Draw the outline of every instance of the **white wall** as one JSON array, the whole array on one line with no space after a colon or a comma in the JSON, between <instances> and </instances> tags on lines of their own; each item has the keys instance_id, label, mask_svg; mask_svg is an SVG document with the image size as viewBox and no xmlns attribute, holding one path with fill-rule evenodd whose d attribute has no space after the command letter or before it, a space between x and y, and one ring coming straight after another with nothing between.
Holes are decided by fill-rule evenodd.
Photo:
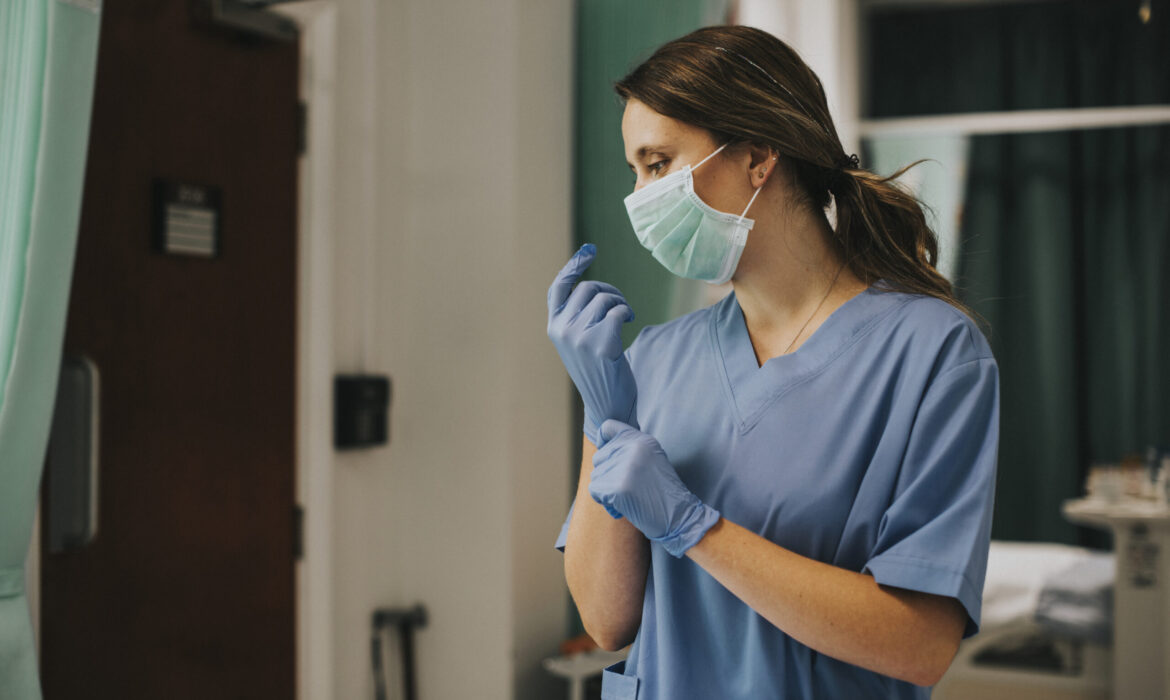
<instances>
[{"instance_id":1,"label":"white wall","mask_svg":"<svg viewBox=\"0 0 1170 700\"><path fill-rule=\"evenodd\" d=\"M859 0L739 0L738 23L760 28L777 36L794 48L822 81L833 120L846 152L859 151L860 141L858 131L861 101L860 77L858 69Z\"/></svg>"},{"instance_id":2,"label":"white wall","mask_svg":"<svg viewBox=\"0 0 1170 700\"><path fill-rule=\"evenodd\" d=\"M334 349L336 370L388 372L395 383L389 448L335 455L333 477L333 697L373 698L369 656L369 617L375 606L425 603L431 621L416 637L421 698L548 698L560 687L537 667L564 635L567 596L559 556L552 547L568 500L569 383L545 334L545 289L570 251L572 3L534 0L343 0L339 1L334 262Z\"/></svg>"}]
</instances>

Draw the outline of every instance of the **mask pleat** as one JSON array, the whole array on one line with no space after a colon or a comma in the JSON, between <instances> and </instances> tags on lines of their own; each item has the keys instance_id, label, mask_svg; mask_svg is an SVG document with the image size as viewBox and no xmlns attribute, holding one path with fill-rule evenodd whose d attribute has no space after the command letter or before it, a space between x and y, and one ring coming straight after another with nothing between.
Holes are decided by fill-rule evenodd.
<instances>
[{"instance_id":1,"label":"mask pleat","mask_svg":"<svg viewBox=\"0 0 1170 700\"><path fill-rule=\"evenodd\" d=\"M664 267L678 276L715 283L725 283L734 272L753 220L713 209L694 192L692 169L687 167L650 184L626 197L625 203L630 220L638 239ZM711 157L713 153L700 161L700 165ZM750 201L760 192L758 188Z\"/></svg>"}]
</instances>

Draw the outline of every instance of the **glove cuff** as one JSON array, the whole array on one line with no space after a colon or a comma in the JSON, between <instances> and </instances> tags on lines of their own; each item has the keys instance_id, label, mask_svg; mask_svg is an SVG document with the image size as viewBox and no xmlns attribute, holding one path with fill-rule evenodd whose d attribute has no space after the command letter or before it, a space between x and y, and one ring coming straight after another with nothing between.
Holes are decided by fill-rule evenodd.
<instances>
[{"instance_id":1,"label":"glove cuff","mask_svg":"<svg viewBox=\"0 0 1170 700\"><path fill-rule=\"evenodd\" d=\"M600 427L588 416L586 415L583 426L583 432L596 448L600 449L601 445Z\"/></svg>"},{"instance_id":2,"label":"glove cuff","mask_svg":"<svg viewBox=\"0 0 1170 700\"><path fill-rule=\"evenodd\" d=\"M701 502L695 496L695 505L677 529L660 538L653 539L660 543L668 553L677 558L683 557L688 550L699 542L704 537L708 530L716 524L721 517L720 512Z\"/></svg>"},{"instance_id":3,"label":"glove cuff","mask_svg":"<svg viewBox=\"0 0 1170 700\"><path fill-rule=\"evenodd\" d=\"M604 446L602 437L600 431L600 423L609 418L602 418L600 422L597 422L587 412L583 424L583 432L596 448L600 449ZM626 423L638 431L640 429L637 418L636 398L631 408L628 418L615 417L616 419Z\"/></svg>"}]
</instances>

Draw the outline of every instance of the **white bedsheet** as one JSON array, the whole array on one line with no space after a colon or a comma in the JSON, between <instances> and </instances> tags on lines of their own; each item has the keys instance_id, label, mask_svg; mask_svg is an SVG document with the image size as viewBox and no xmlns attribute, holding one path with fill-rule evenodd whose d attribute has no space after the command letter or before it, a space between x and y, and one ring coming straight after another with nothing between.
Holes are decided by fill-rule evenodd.
<instances>
[{"instance_id":1,"label":"white bedsheet","mask_svg":"<svg viewBox=\"0 0 1170 700\"><path fill-rule=\"evenodd\" d=\"M1033 620L1044 584L1053 576L1092 556L1092 550L1060 544L993 541L990 548L983 598L982 629L987 630L1021 621Z\"/></svg>"}]
</instances>

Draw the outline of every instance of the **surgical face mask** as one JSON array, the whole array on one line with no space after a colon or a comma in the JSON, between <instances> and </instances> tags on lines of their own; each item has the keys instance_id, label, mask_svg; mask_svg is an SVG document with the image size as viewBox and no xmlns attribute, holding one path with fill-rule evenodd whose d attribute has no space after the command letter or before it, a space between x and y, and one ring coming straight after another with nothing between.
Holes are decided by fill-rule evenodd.
<instances>
[{"instance_id":1,"label":"surgical face mask","mask_svg":"<svg viewBox=\"0 0 1170 700\"><path fill-rule=\"evenodd\" d=\"M630 194L624 201L633 228L638 239L664 267L674 274L682 277L720 284L729 281L737 266L753 221L744 217L762 187L756 190L740 216L715 210L700 199L694 190L692 172L725 148L725 144L692 167L688 165Z\"/></svg>"}]
</instances>

